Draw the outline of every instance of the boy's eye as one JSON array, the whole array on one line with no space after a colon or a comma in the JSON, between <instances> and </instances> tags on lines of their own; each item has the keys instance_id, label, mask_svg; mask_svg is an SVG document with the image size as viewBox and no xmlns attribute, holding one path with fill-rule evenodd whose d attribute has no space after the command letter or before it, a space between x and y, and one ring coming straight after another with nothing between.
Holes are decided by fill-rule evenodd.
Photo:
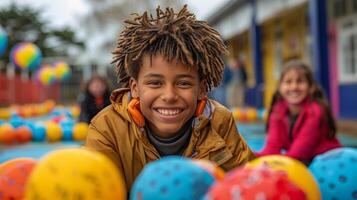
<instances>
[{"instance_id":1,"label":"boy's eye","mask_svg":"<svg viewBox=\"0 0 357 200\"><path fill-rule=\"evenodd\" d=\"M178 84L177 85L182 88L188 88L192 86L192 84L190 82L186 81L180 81L176 83Z\"/></svg>"},{"instance_id":2,"label":"boy's eye","mask_svg":"<svg viewBox=\"0 0 357 200\"><path fill-rule=\"evenodd\" d=\"M151 80L147 82L147 85L157 87L163 84L162 83L162 82L158 80Z\"/></svg>"}]
</instances>

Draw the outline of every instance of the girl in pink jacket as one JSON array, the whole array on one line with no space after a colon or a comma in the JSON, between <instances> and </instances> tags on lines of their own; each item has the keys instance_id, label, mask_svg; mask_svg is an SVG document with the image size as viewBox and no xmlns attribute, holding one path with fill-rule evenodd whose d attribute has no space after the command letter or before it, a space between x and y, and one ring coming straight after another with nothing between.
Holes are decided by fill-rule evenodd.
<instances>
[{"instance_id":1,"label":"girl in pink jacket","mask_svg":"<svg viewBox=\"0 0 357 200\"><path fill-rule=\"evenodd\" d=\"M334 148L342 147L336 137L336 125L326 98L321 89L315 81L309 67L300 61L296 60L292 60L285 65L282 71L278 88L274 95L268 116L267 133L268 131L267 140L264 148L261 152L255 153L259 156L274 154L282 154L299 160L308 165L316 155L323 153Z\"/></svg>"}]
</instances>

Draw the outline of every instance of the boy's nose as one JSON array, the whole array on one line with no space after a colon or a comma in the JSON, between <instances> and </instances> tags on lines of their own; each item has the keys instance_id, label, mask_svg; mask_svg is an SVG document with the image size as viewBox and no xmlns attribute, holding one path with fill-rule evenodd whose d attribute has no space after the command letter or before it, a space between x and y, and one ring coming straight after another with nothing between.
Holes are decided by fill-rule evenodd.
<instances>
[{"instance_id":1,"label":"boy's nose","mask_svg":"<svg viewBox=\"0 0 357 200\"><path fill-rule=\"evenodd\" d=\"M170 86L167 86L163 92L162 96L161 97L163 101L167 102L176 101L178 97L174 87Z\"/></svg>"}]
</instances>

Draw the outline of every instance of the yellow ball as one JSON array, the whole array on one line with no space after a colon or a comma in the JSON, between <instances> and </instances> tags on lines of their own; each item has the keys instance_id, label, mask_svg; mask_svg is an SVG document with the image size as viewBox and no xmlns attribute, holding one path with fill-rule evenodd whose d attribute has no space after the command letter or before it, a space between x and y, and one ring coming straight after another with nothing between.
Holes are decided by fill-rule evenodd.
<instances>
[{"instance_id":1,"label":"yellow ball","mask_svg":"<svg viewBox=\"0 0 357 200\"><path fill-rule=\"evenodd\" d=\"M256 109L254 108L248 108L246 111L246 116L248 121L256 121L258 117L258 114Z\"/></svg>"},{"instance_id":2,"label":"yellow ball","mask_svg":"<svg viewBox=\"0 0 357 200\"><path fill-rule=\"evenodd\" d=\"M47 135L47 140L50 142L55 142L61 140L62 138L63 133L61 127L57 124L53 122L48 122L45 124Z\"/></svg>"},{"instance_id":3,"label":"yellow ball","mask_svg":"<svg viewBox=\"0 0 357 200\"><path fill-rule=\"evenodd\" d=\"M271 155L269 156L264 156L253 160L245 165L248 168L253 168L266 167L273 170L278 171L284 171L287 175L290 181L291 181L297 186L303 190L307 196L308 200L321 200L321 194L318 185L313 176L309 171L306 166L299 161L289 157L280 155Z\"/></svg>"},{"instance_id":4,"label":"yellow ball","mask_svg":"<svg viewBox=\"0 0 357 200\"><path fill-rule=\"evenodd\" d=\"M11 113L10 109L6 108L0 108L0 119L6 120L10 119L11 115Z\"/></svg>"},{"instance_id":5,"label":"yellow ball","mask_svg":"<svg viewBox=\"0 0 357 200\"><path fill-rule=\"evenodd\" d=\"M117 200L126 199L126 193L125 184L122 176L114 164L105 156L97 152L90 151L85 149L63 149L61 150L53 151L41 159L33 171L30 177L26 188L25 195L25 200L51 199L51 200L74 199L97 200Z\"/></svg>"},{"instance_id":6,"label":"yellow ball","mask_svg":"<svg viewBox=\"0 0 357 200\"><path fill-rule=\"evenodd\" d=\"M71 109L71 111L73 118L78 118L80 114L80 107L78 106L72 106Z\"/></svg>"},{"instance_id":7,"label":"yellow ball","mask_svg":"<svg viewBox=\"0 0 357 200\"><path fill-rule=\"evenodd\" d=\"M77 123L73 128L73 139L78 141L78 140L80 141L85 140L85 139L87 135L88 128L88 124L83 122L79 122L81 123Z\"/></svg>"}]
</instances>

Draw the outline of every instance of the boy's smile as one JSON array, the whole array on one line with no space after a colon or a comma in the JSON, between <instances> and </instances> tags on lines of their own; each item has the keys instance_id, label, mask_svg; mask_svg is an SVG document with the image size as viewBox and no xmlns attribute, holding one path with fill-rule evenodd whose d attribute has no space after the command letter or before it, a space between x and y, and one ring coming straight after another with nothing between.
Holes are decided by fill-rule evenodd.
<instances>
[{"instance_id":1,"label":"boy's smile","mask_svg":"<svg viewBox=\"0 0 357 200\"><path fill-rule=\"evenodd\" d=\"M151 130L160 137L165 138L174 136L187 121L192 118L195 112L198 100L204 96L205 92L203 85L200 82L198 73L196 69L188 67L181 63L174 60L170 62L164 59L164 57L159 54L151 56L147 55L143 55L142 63L137 80L131 78L130 84L132 96L140 99L140 108Z\"/></svg>"}]
</instances>

